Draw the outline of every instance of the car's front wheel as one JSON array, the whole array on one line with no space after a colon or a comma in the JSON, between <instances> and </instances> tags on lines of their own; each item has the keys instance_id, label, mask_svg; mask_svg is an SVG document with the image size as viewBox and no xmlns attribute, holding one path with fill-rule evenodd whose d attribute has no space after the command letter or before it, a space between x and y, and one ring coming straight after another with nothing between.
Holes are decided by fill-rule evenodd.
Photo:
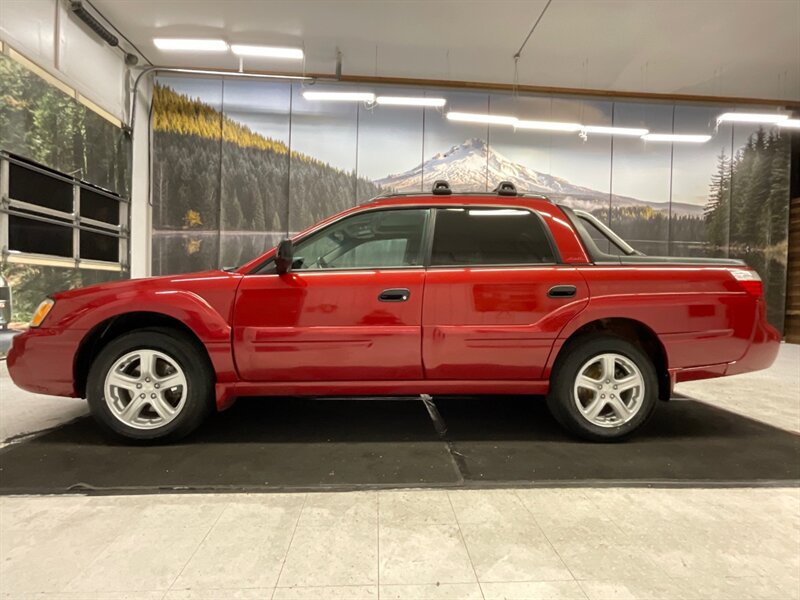
<instances>
[{"instance_id":1,"label":"car's front wheel","mask_svg":"<svg viewBox=\"0 0 800 600\"><path fill-rule=\"evenodd\" d=\"M572 342L556 363L551 380L551 388L547 399L550 410L558 422L571 432L585 439L596 441L608 441L619 440L629 436L646 422L656 405L658 394L658 383L652 360L637 346L624 339L608 335L595 335Z\"/></svg>"},{"instance_id":2,"label":"car's front wheel","mask_svg":"<svg viewBox=\"0 0 800 600\"><path fill-rule=\"evenodd\" d=\"M105 428L122 437L138 440L176 440L193 431L213 408L213 376L207 357L196 342L181 332L157 328L138 330L118 337L105 346L91 366L87 383L87 397L92 415Z\"/></svg>"}]
</instances>

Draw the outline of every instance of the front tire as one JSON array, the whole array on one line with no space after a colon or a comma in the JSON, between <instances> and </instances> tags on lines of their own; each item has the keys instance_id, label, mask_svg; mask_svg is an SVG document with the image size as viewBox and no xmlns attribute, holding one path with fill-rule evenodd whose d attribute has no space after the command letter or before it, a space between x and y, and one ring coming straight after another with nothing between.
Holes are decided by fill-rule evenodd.
<instances>
[{"instance_id":1,"label":"front tire","mask_svg":"<svg viewBox=\"0 0 800 600\"><path fill-rule=\"evenodd\" d=\"M577 339L564 348L555 365L547 400L551 413L564 428L581 438L593 441L617 441L629 437L649 419L656 405L658 396L658 381L652 360L639 347L625 339L610 335L600 334Z\"/></svg>"},{"instance_id":2,"label":"front tire","mask_svg":"<svg viewBox=\"0 0 800 600\"><path fill-rule=\"evenodd\" d=\"M214 406L214 384L213 371L206 354L196 341L180 331L162 328L148 328L134 331L112 340L95 359L90 369L87 382L87 398L92 415L103 428L118 436L131 440L172 441L182 438L198 427Z\"/></svg>"}]
</instances>

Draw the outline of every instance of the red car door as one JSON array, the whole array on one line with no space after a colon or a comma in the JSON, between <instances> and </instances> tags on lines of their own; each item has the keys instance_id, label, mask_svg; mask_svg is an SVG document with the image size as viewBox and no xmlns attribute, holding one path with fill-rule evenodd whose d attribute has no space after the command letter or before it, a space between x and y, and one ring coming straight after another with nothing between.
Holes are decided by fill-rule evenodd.
<instances>
[{"instance_id":1,"label":"red car door","mask_svg":"<svg viewBox=\"0 0 800 600\"><path fill-rule=\"evenodd\" d=\"M557 249L540 216L526 209L464 207L437 209L430 265L426 279L423 309L423 361L426 377L432 379L465 380L475 379L520 380L539 379L558 331L588 303L588 287L574 267L559 264Z\"/></svg>"},{"instance_id":2,"label":"red car door","mask_svg":"<svg viewBox=\"0 0 800 600\"><path fill-rule=\"evenodd\" d=\"M268 266L259 274L247 275L240 284L234 309L234 350L237 368L242 378L248 381L375 381L421 379L421 314L425 274L422 254L429 209L398 209L365 211L345 217L295 242L293 267L289 273L278 275Z\"/></svg>"}]
</instances>

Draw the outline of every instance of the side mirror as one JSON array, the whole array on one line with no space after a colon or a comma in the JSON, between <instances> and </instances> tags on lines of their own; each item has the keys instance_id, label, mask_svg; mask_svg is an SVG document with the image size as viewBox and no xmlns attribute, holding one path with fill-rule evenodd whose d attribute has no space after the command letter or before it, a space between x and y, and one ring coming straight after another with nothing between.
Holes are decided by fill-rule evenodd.
<instances>
[{"instance_id":1,"label":"side mirror","mask_svg":"<svg viewBox=\"0 0 800 600\"><path fill-rule=\"evenodd\" d=\"M275 262L277 273L282 275L290 271L293 263L293 244L291 240L285 239L279 243L275 256Z\"/></svg>"}]
</instances>

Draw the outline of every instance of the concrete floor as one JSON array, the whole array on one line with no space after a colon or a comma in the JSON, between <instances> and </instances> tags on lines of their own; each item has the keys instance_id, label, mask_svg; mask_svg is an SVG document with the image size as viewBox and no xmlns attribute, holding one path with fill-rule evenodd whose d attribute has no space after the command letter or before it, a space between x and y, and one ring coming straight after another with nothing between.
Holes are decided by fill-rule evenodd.
<instances>
[{"instance_id":1,"label":"concrete floor","mask_svg":"<svg viewBox=\"0 0 800 600\"><path fill-rule=\"evenodd\" d=\"M0 497L0 598L84 599L273 598L424 598L737 599L779 600L800 598L800 487L714 489L546 489L374 491L320 494L270 494L17 497ZM800 346L783 345L777 364L765 372L679 386L678 392L793 432L800 432ZM83 415L83 402L27 395L13 387L2 364L0 371L0 429L3 441Z\"/></svg>"}]
</instances>

